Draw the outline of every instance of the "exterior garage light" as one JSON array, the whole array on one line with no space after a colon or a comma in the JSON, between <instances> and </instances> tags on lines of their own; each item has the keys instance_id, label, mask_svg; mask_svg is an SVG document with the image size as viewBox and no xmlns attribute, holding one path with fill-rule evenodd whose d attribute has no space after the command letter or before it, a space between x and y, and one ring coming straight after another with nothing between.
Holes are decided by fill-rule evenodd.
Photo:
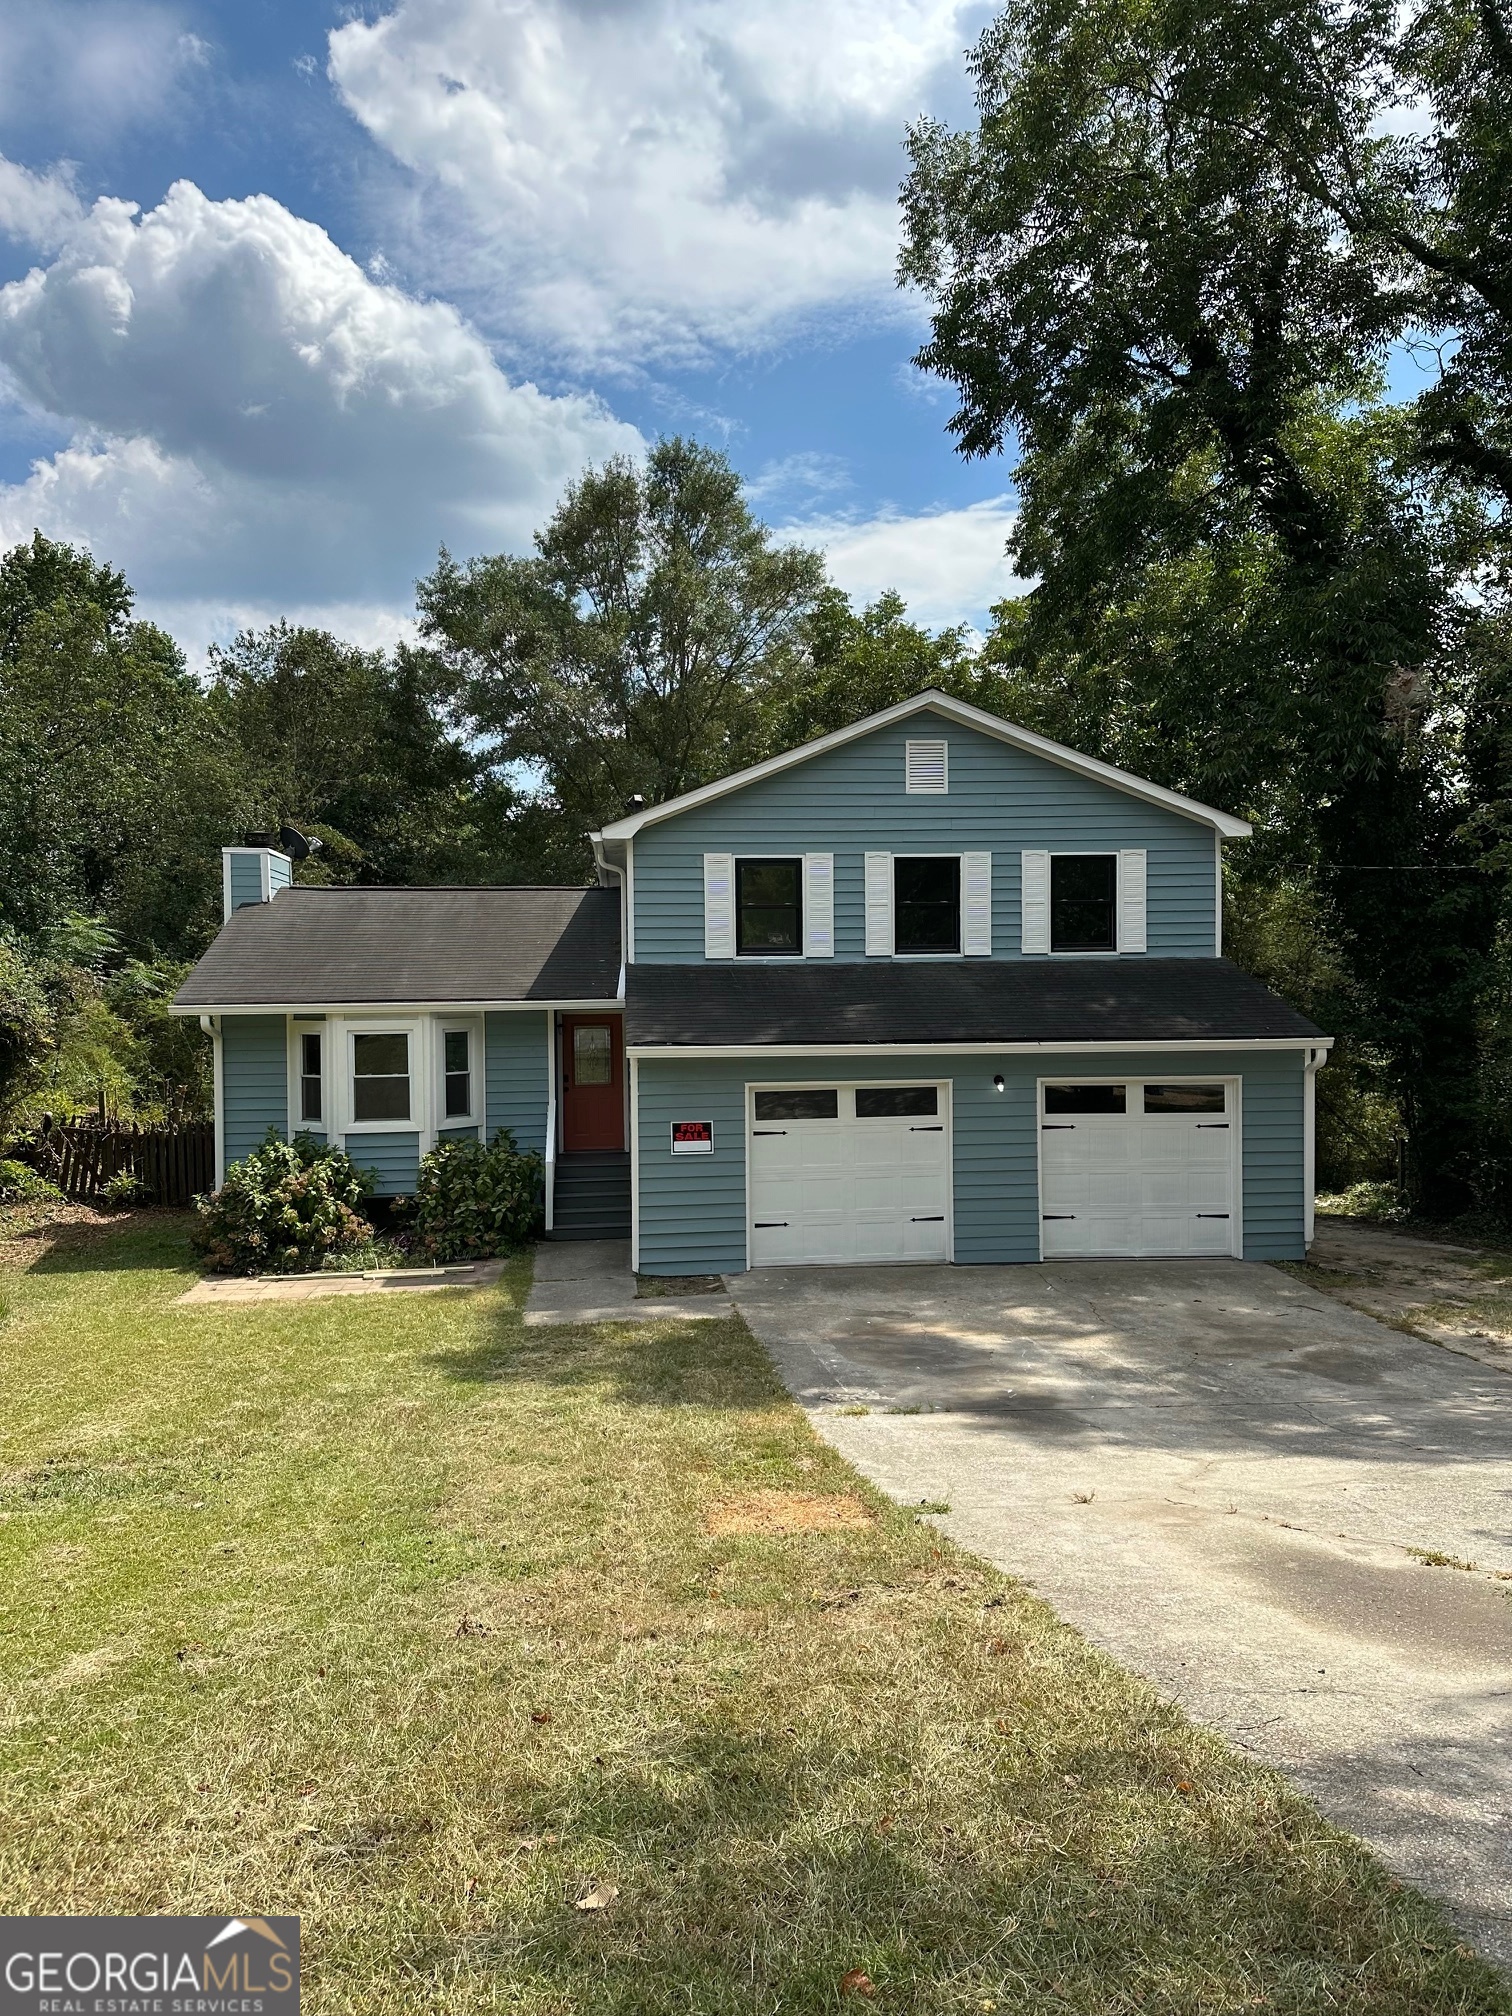
<instances>
[{"instance_id":1,"label":"exterior garage light","mask_svg":"<svg viewBox=\"0 0 1512 2016\"><path fill-rule=\"evenodd\" d=\"M1000 1093L1005 1090L1005 1080L1003 1074L999 1073L994 1075L993 1082L994 1088L996 1092Z\"/></svg>"}]
</instances>

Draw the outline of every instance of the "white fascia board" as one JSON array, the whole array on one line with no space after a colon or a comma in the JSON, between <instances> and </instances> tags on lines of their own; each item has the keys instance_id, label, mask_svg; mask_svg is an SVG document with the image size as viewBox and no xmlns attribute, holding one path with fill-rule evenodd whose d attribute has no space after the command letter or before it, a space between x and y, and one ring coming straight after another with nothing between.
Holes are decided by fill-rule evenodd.
<instances>
[{"instance_id":1,"label":"white fascia board","mask_svg":"<svg viewBox=\"0 0 1512 2016\"><path fill-rule=\"evenodd\" d=\"M299 1017L333 1015L356 1019L395 1015L453 1015L510 1012L535 1013L550 1011L578 1012L623 1011L623 990L614 997L492 1000L478 1001L355 1001L329 1002L239 1002L182 1006L171 1004L168 1012L176 1016L282 1014Z\"/></svg>"},{"instance_id":2,"label":"white fascia board","mask_svg":"<svg viewBox=\"0 0 1512 2016\"><path fill-rule=\"evenodd\" d=\"M934 1042L855 1044L828 1043L748 1046L680 1046L626 1045L625 1056L640 1059L684 1059L694 1060L755 1059L780 1060L806 1057L1054 1055L1071 1052L1081 1055L1125 1055L1143 1052L1181 1054L1236 1051L1263 1052L1326 1050L1332 1047L1333 1037L1299 1037L1283 1039L1248 1039L1212 1037L1197 1039L1140 1040L1080 1042L1072 1041L938 1043Z\"/></svg>"},{"instance_id":3,"label":"white fascia board","mask_svg":"<svg viewBox=\"0 0 1512 2016\"><path fill-rule=\"evenodd\" d=\"M592 838L596 846L631 839L643 826L660 822L739 790L920 712L931 711L1074 772L1211 827L1224 837L1247 837L1253 830L1248 822L1099 761L936 690L930 690L761 763L642 812L608 824Z\"/></svg>"}]
</instances>

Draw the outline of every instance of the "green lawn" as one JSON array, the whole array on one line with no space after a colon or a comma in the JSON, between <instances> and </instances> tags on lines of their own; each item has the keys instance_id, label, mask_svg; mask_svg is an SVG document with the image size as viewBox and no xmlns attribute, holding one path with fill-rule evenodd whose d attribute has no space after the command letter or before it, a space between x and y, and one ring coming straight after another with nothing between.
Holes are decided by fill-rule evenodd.
<instances>
[{"instance_id":1,"label":"green lawn","mask_svg":"<svg viewBox=\"0 0 1512 2016\"><path fill-rule=\"evenodd\" d=\"M1188 1725L1017 1589L875 1495L811 1433L739 1323L524 1331L522 1263L495 1293L376 1297L266 1307L172 1307L190 1275L179 1221L144 1217L0 1279L0 1908L10 1911L291 1911L302 1917L312 2011L809 2012L868 2005L862 1969L881 2011L1506 2011L1498 1981L1426 1905L1271 1777ZM763 1492L804 1494L875 1514L859 1526L790 1536L761 1530ZM619 1886L607 1911L574 1908L592 1883Z\"/></svg>"}]
</instances>

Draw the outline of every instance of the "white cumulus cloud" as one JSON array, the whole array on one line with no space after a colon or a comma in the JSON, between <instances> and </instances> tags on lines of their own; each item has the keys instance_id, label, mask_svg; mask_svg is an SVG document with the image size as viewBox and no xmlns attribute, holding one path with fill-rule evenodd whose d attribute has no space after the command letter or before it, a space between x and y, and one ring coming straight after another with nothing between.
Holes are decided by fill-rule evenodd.
<instances>
[{"instance_id":1,"label":"white cumulus cloud","mask_svg":"<svg viewBox=\"0 0 1512 2016\"><path fill-rule=\"evenodd\" d=\"M215 202L182 181L148 214L112 198L70 218L49 178L19 179L0 174L0 216L32 209L33 238L59 245L50 261L0 290L0 368L14 401L70 438L23 481L0 489L0 538L8 543L38 526L51 535L82 540L128 573L149 607L213 603L274 613L288 606L399 608L443 538L464 553L522 545L584 463L640 446L640 437L588 396L554 397L506 377L481 338L453 308L374 281L319 228L267 197Z\"/></svg>"},{"instance_id":2,"label":"white cumulus cloud","mask_svg":"<svg viewBox=\"0 0 1512 2016\"><path fill-rule=\"evenodd\" d=\"M891 588L903 595L911 619L933 629L965 622L983 630L991 604L1026 591L1029 584L1013 573L1005 549L1015 515L1008 498L995 498L966 507L916 515L885 515L862 521L812 519L782 528L785 536L824 550L832 578L858 603L869 602Z\"/></svg>"},{"instance_id":3,"label":"white cumulus cloud","mask_svg":"<svg viewBox=\"0 0 1512 2016\"><path fill-rule=\"evenodd\" d=\"M329 73L344 102L377 141L418 178L421 201L405 254L423 268L429 247L446 246L436 277L488 298L490 316L518 337L601 364L696 355L712 346L761 342L822 309L891 303L904 125L959 76L961 48L982 15L981 0L770 0L743 8L724 0L404 0L375 21L352 20L330 34Z\"/></svg>"}]
</instances>

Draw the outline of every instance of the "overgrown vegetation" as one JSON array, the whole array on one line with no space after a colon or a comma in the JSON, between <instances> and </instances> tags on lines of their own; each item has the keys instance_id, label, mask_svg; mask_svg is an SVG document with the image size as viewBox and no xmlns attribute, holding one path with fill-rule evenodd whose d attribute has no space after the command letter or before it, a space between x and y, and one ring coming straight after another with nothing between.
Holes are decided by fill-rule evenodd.
<instances>
[{"instance_id":1,"label":"overgrown vegetation","mask_svg":"<svg viewBox=\"0 0 1512 2016\"><path fill-rule=\"evenodd\" d=\"M12 1912L223 1910L245 1897L301 1915L308 2006L350 2012L789 2016L836 2008L1176 2016L1255 2008L1291 2016L1507 2016L1506 1990L1428 1906L1273 1777L1186 1721L1055 1620L1041 1603L874 1494L810 1429L738 1322L525 1330L525 1263L495 1291L244 1307L169 1306L191 1277L182 1235L161 1217L69 1247L4 1284L10 1307L0 1365L0 1566L8 1601L0 1652L0 1887Z\"/></svg>"},{"instance_id":2,"label":"overgrown vegetation","mask_svg":"<svg viewBox=\"0 0 1512 2016\"><path fill-rule=\"evenodd\" d=\"M273 1131L255 1152L228 1167L220 1190L198 1201L194 1243L211 1271L242 1274L312 1272L370 1250L376 1233L360 1208L371 1191L371 1179L340 1149L299 1133L288 1143Z\"/></svg>"}]
</instances>

